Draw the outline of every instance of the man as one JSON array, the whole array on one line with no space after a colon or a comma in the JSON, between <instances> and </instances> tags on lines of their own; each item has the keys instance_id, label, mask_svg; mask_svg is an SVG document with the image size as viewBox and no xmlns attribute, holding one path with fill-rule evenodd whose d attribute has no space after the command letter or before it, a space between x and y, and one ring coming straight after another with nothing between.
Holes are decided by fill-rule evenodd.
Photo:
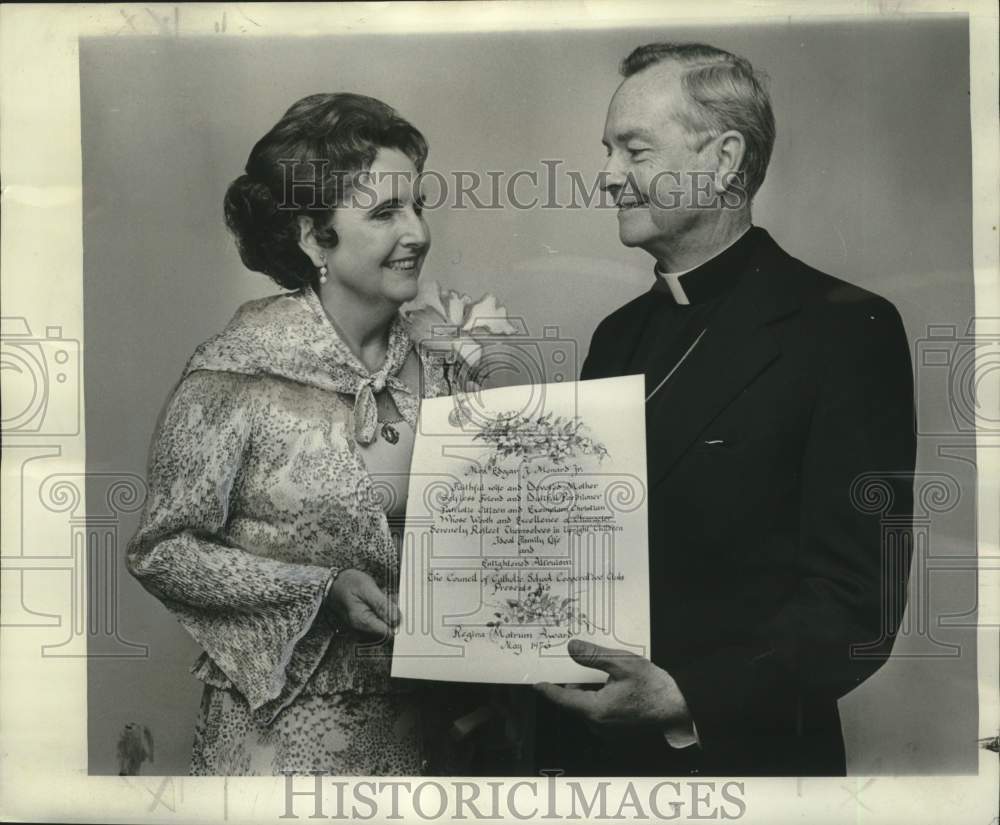
<instances>
[{"instance_id":1,"label":"man","mask_svg":"<svg viewBox=\"0 0 1000 825\"><path fill-rule=\"evenodd\" d=\"M548 702L539 707L538 766L584 775L758 774L771 775L844 775L846 762L836 700L872 674L887 658L901 613L909 560L907 547L883 547L882 516L864 500L876 488L887 496L897 523L911 518L915 447L912 378L907 340L898 314L890 302L792 259L763 229L751 225L750 201L763 181L775 135L769 95L746 59L699 44L653 44L637 48L622 64L624 79L610 103L605 130L607 189L617 198L620 239L625 245L641 247L656 259L654 287L603 320L594 334L582 379L645 373L652 638L651 660L577 641L569 649L579 663L609 672L608 682L598 690L538 685Z\"/></svg>"}]
</instances>

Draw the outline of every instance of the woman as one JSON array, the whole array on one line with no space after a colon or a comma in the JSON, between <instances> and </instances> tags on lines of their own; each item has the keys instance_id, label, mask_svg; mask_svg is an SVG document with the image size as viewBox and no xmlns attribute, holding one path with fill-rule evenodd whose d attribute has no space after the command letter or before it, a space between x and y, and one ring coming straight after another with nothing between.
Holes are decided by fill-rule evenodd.
<instances>
[{"instance_id":1,"label":"woman","mask_svg":"<svg viewBox=\"0 0 1000 825\"><path fill-rule=\"evenodd\" d=\"M231 184L225 198L225 216L246 267L266 274L290 292L245 304L222 333L198 347L164 411L150 458L148 502L128 555L129 570L176 615L204 650L192 671L205 684L191 767L193 774L267 774L321 770L332 774L407 775L429 770L419 731L426 688L389 679L392 629L400 617L389 591L397 587L399 550L389 526L403 511L419 398L443 392L441 371L419 356L397 309L417 294L417 280L431 240L414 183L428 153L424 137L383 102L353 94L317 94L298 101L252 149L244 174Z\"/></svg>"}]
</instances>

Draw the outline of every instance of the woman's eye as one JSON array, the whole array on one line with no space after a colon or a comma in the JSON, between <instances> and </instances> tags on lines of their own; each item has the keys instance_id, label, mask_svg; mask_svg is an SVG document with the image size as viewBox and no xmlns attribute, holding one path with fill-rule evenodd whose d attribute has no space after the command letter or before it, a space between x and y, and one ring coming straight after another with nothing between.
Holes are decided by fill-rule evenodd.
<instances>
[{"instance_id":1,"label":"woman's eye","mask_svg":"<svg viewBox=\"0 0 1000 825\"><path fill-rule=\"evenodd\" d=\"M371 214L372 220L383 221L391 221L401 213L406 208L400 205L396 205L379 210ZM418 216L422 214L424 206L424 201L413 201L413 207L414 211Z\"/></svg>"}]
</instances>

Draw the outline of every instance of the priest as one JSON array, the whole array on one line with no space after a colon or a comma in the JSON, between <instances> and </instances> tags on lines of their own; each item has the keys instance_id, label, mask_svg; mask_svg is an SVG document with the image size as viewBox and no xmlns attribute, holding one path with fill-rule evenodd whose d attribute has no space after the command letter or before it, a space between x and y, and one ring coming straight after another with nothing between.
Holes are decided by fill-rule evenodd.
<instances>
[{"instance_id":1,"label":"priest","mask_svg":"<svg viewBox=\"0 0 1000 825\"><path fill-rule=\"evenodd\" d=\"M909 556L906 543L883 543L883 511L870 507L873 491L886 498L896 530L911 518L915 428L909 347L899 315L889 301L796 260L751 219L751 201L764 180L776 129L765 84L745 58L702 44L655 43L635 49L622 63L623 80L612 98L606 120L604 185L617 202L620 241L655 258L653 287L603 320L595 332L581 378L586 379L641 373L645 375L652 645L647 657L573 641L568 652L580 663L609 673L601 689L539 684L538 767L578 775L843 775L847 766L836 700L871 676L888 658L904 605Z\"/></svg>"}]
</instances>

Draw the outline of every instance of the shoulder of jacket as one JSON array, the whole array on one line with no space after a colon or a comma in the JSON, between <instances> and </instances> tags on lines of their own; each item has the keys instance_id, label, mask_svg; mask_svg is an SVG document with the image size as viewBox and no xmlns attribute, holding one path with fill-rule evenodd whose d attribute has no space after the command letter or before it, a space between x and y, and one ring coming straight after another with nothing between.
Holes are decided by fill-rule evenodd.
<instances>
[{"instance_id":1,"label":"shoulder of jacket","mask_svg":"<svg viewBox=\"0 0 1000 825\"><path fill-rule=\"evenodd\" d=\"M624 326L632 324L648 303L651 297L648 291L631 300L613 311L599 322L594 335L613 332Z\"/></svg>"}]
</instances>

